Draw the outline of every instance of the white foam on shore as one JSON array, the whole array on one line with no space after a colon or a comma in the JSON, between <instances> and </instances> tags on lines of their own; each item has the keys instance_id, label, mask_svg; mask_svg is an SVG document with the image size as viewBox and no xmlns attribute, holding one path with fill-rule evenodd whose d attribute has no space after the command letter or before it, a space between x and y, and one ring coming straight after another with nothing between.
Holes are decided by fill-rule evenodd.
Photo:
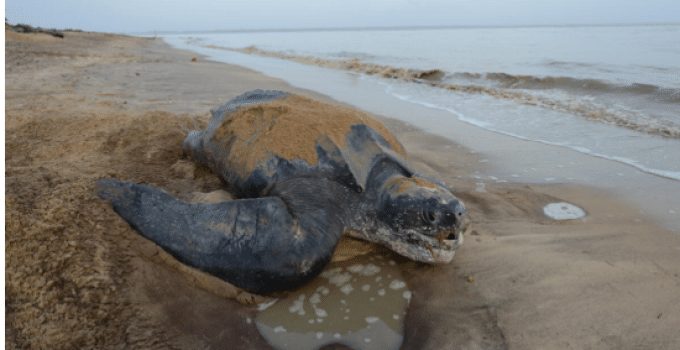
<instances>
[{"instance_id":1,"label":"white foam on shore","mask_svg":"<svg viewBox=\"0 0 680 350\"><path fill-rule=\"evenodd\" d=\"M467 116L452 108L446 107L416 99L409 96L393 92L390 84L378 81L378 84L385 86L385 92L390 95L400 100L419 105L428 108L445 111L452 114L459 120L466 123L495 133L512 137L527 141L535 142L553 146L561 147L570 149L574 151L595 157L613 161L633 167L645 173L673 180L680 181L680 171L658 169L641 164L639 161L625 157L609 155L594 151L586 147L571 145L567 143L551 141L523 136L518 134L498 129L490 123L474 119Z\"/></svg>"},{"instance_id":2,"label":"white foam on shore","mask_svg":"<svg viewBox=\"0 0 680 350\"><path fill-rule=\"evenodd\" d=\"M278 300L279 299L272 299L272 300L258 304L257 308L259 312L260 311L263 311L267 309L271 306L275 304Z\"/></svg>"},{"instance_id":3,"label":"white foam on shore","mask_svg":"<svg viewBox=\"0 0 680 350\"><path fill-rule=\"evenodd\" d=\"M404 282L400 280L394 280L390 282L389 288L396 290L404 288L406 286L405 282Z\"/></svg>"}]
</instances>

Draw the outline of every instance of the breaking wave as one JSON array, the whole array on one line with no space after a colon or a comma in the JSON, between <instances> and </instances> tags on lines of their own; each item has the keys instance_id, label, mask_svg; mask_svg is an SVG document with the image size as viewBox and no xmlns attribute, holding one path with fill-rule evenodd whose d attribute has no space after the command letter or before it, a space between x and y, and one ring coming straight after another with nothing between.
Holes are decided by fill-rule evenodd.
<instances>
[{"instance_id":1,"label":"breaking wave","mask_svg":"<svg viewBox=\"0 0 680 350\"><path fill-rule=\"evenodd\" d=\"M313 65L322 67L346 70L371 75L376 75L386 78L410 81L439 81L445 77L446 73L440 69L423 70L395 67L365 62L360 59L355 57L344 59L328 59L311 56L299 55L284 52L263 50L253 46L242 48L228 48L211 45L207 45L208 48L221 49L255 55L283 59L309 65Z\"/></svg>"},{"instance_id":2,"label":"breaking wave","mask_svg":"<svg viewBox=\"0 0 680 350\"><path fill-rule=\"evenodd\" d=\"M470 80L485 80L497 83L499 87L517 89L557 89L577 91L589 93L597 92L602 93L623 93L633 95L640 95L651 98L658 101L672 103L680 103L680 89L665 88L650 84L634 83L627 85L623 85L613 84L599 80L593 79L581 79L561 76L555 77L550 76L544 77L540 77L528 75L515 75L499 72L480 74L482 73L464 73L454 73L452 76Z\"/></svg>"},{"instance_id":3,"label":"breaking wave","mask_svg":"<svg viewBox=\"0 0 680 350\"><path fill-rule=\"evenodd\" d=\"M448 73L439 69L424 70L396 67L367 62L356 57L333 59L302 55L286 52L265 50L254 46L239 48L231 48L212 45L203 45L208 48L232 51L252 55L282 59L303 64L348 71L369 75L427 85L455 92L473 94L482 94L523 104L574 114L590 120L619 126L654 135L672 138L680 138L680 125L646 115L638 111L611 108L586 101L574 99L565 100L552 98L543 95L531 94L527 90L550 89L573 90L589 93L623 93L631 95L640 95L667 103L680 103L680 89L663 88L654 85L644 84L617 85L593 79L580 79L568 77L540 77L525 75L515 75L504 73Z\"/></svg>"}]
</instances>

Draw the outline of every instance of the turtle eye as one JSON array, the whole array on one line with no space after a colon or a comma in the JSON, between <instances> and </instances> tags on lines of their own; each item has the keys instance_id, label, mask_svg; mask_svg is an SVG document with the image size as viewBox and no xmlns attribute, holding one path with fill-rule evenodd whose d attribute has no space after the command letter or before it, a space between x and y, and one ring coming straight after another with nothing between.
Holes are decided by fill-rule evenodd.
<instances>
[{"instance_id":1,"label":"turtle eye","mask_svg":"<svg viewBox=\"0 0 680 350\"><path fill-rule=\"evenodd\" d=\"M423 220L426 224L435 224L438 220L439 215L436 211L426 209L422 212L422 216Z\"/></svg>"}]
</instances>

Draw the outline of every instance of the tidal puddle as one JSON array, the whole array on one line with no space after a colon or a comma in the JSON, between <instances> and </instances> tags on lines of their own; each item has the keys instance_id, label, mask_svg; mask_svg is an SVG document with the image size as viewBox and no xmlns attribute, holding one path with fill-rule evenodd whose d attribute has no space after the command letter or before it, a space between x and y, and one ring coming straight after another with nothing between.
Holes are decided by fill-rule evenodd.
<instances>
[{"instance_id":1,"label":"tidal puddle","mask_svg":"<svg viewBox=\"0 0 680 350\"><path fill-rule=\"evenodd\" d=\"M265 308L258 314L255 321L258 330L271 345L278 349L316 349L331 344L342 344L357 350L379 349L384 350L397 349L401 346L403 338L403 322L412 293L404 282L401 272L393 261L380 255L371 254L341 262L331 263L321 275L304 287L279 300Z\"/></svg>"}]
</instances>

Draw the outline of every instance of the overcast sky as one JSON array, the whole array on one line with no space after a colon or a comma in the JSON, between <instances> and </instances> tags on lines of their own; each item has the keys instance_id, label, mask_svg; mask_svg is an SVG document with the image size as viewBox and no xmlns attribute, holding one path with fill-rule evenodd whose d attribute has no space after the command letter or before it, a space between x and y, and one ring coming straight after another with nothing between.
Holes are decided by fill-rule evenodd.
<instances>
[{"instance_id":1,"label":"overcast sky","mask_svg":"<svg viewBox=\"0 0 680 350\"><path fill-rule=\"evenodd\" d=\"M450 25L454 26L591 24L680 22L680 0L232 0L109 0L6 0L6 18L12 23L26 23L39 26L114 32L175 31L238 29L409 26Z\"/></svg>"}]
</instances>

